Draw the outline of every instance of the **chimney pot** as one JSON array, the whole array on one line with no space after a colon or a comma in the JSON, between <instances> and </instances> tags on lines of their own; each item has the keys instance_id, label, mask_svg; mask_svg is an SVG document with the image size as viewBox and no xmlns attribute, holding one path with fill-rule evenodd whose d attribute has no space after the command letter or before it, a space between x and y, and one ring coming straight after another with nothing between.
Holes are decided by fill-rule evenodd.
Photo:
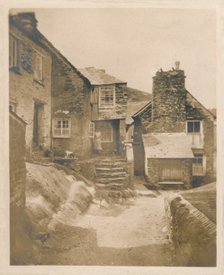
<instances>
[{"instance_id":1,"label":"chimney pot","mask_svg":"<svg viewBox=\"0 0 224 275\"><path fill-rule=\"evenodd\" d=\"M175 64L175 70L179 70L180 65L180 61L176 61Z\"/></svg>"},{"instance_id":2,"label":"chimney pot","mask_svg":"<svg viewBox=\"0 0 224 275\"><path fill-rule=\"evenodd\" d=\"M18 14L18 18L20 22L24 28L25 29L29 32L32 32L36 30L37 26L37 21L35 17L35 14L32 12L28 12L26 13L20 13Z\"/></svg>"}]
</instances>

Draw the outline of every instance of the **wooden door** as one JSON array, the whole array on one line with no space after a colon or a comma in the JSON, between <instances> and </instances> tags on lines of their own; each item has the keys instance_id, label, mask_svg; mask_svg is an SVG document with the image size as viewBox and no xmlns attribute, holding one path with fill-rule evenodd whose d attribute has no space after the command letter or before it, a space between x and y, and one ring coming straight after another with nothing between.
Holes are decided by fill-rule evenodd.
<instances>
[{"instance_id":1,"label":"wooden door","mask_svg":"<svg viewBox=\"0 0 224 275\"><path fill-rule=\"evenodd\" d=\"M35 147L38 147L40 145L41 141L41 132L42 124L41 126L43 104L39 103L35 103L34 106L34 113L33 130L33 143Z\"/></svg>"},{"instance_id":2,"label":"wooden door","mask_svg":"<svg viewBox=\"0 0 224 275\"><path fill-rule=\"evenodd\" d=\"M145 167L144 160L144 151L143 146L141 142L133 142L133 146L134 160L134 175L139 176L143 176L145 174L144 167Z\"/></svg>"},{"instance_id":3,"label":"wooden door","mask_svg":"<svg viewBox=\"0 0 224 275\"><path fill-rule=\"evenodd\" d=\"M183 169L181 164L180 161L172 160L168 160L170 161L165 161L162 166L161 176L161 180L164 181L181 181L183 177Z\"/></svg>"}]
</instances>

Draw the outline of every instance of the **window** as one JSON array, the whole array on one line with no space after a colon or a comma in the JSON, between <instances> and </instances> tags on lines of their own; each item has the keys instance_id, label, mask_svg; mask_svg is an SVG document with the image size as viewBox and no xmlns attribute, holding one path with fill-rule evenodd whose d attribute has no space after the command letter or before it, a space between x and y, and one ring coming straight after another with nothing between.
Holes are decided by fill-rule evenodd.
<instances>
[{"instance_id":1,"label":"window","mask_svg":"<svg viewBox=\"0 0 224 275\"><path fill-rule=\"evenodd\" d=\"M187 133L200 133L201 129L200 121L188 121L187 124Z\"/></svg>"},{"instance_id":2,"label":"window","mask_svg":"<svg viewBox=\"0 0 224 275\"><path fill-rule=\"evenodd\" d=\"M102 142L112 142L113 140L113 135L112 126L109 124L104 124L101 129L101 132Z\"/></svg>"},{"instance_id":3,"label":"window","mask_svg":"<svg viewBox=\"0 0 224 275\"><path fill-rule=\"evenodd\" d=\"M110 121L98 121L100 122L96 122L95 127L95 132L100 132L101 134L101 142L105 143L108 142L113 142L113 127Z\"/></svg>"},{"instance_id":4,"label":"window","mask_svg":"<svg viewBox=\"0 0 224 275\"><path fill-rule=\"evenodd\" d=\"M36 52L35 51L34 66L34 79L38 81L38 82L42 82L43 80L43 57L40 53Z\"/></svg>"},{"instance_id":5,"label":"window","mask_svg":"<svg viewBox=\"0 0 224 275\"><path fill-rule=\"evenodd\" d=\"M64 119L58 118L60 119L54 119L53 124L53 137L64 138L69 138L71 133L71 120L66 118Z\"/></svg>"},{"instance_id":6,"label":"window","mask_svg":"<svg viewBox=\"0 0 224 275\"><path fill-rule=\"evenodd\" d=\"M192 172L193 176L203 176L204 174L203 159L203 155L201 154L195 155L195 158L193 159Z\"/></svg>"},{"instance_id":7,"label":"window","mask_svg":"<svg viewBox=\"0 0 224 275\"><path fill-rule=\"evenodd\" d=\"M114 107L115 105L115 87L113 86L109 86L105 87L100 87L99 100L99 105L101 108L104 107Z\"/></svg>"},{"instance_id":8,"label":"window","mask_svg":"<svg viewBox=\"0 0 224 275\"><path fill-rule=\"evenodd\" d=\"M16 113L17 101L15 100L16 99L10 98L9 103L9 111L11 111L15 113Z\"/></svg>"},{"instance_id":9,"label":"window","mask_svg":"<svg viewBox=\"0 0 224 275\"><path fill-rule=\"evenodd\" d=\"M10 101L9 106L9 110L13 112L16 112L16 104L15 103L11 103Z\"/></svg>"},{"instance_id":10,"label":"window","mask_svg":"<svg viewBox=\"0 0 224 275\"><path fill-rule=\"evenodd\" d=\"M89 137L92 138L94 137L95 131L95 124L92 122L90 122L89 127Z\"/></svg>"},{"instance_id":11,"label":"window","mask_svg":"<svg viewBox=\"0 0 224 275\"><path fill-rule=\"evenodd\" d=\"M10 69L17 70L18 72L19 66L19 43L18 39L11 35L10 34L9 43L9 63Z\"/></svg>"}]
</instances>

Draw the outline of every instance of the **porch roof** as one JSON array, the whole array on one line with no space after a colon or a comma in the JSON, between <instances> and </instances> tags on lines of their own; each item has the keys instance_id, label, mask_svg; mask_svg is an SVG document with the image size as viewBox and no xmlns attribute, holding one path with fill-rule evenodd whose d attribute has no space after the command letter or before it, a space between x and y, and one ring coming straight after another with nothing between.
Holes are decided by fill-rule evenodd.
<instances>
[{"instance_id":1,"label":"porch roof","mask_svg":"<svg viewBox=\"0 0 224 275\"><path fill-rule=\"evenodd\" d=\"M142 135L146 158L193 158L194 156L192 151L191 146L190 140L186 133L151 133L153 134L148 134Z\"/></svg>"}]
</instances>

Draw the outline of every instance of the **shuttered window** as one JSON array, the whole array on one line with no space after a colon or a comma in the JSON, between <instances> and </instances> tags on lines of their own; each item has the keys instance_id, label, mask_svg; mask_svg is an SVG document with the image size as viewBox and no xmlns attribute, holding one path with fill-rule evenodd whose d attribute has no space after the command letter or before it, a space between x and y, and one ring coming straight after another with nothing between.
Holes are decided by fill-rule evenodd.
<instances>
[{"instance_id":1,"label":"shuttered window","mask_svg":"<svg viewBox=\"0 0 224 275\"><path fill-rule=\"evenodd\" d=\"M9 41L9 67L12 69L18 69L19 67L19 43L18 39L11 35L10 34Z\"/></svg>"},{"instance_id":2,"label":"shuttered window","mask_svg":"<svg viewBox=\"0 0 224 275\"><path fill-rule=\"evenodd\" d=\"M43 57L40 53L36 52L35 51L34 66L34 79L40 82L44 81L43 80Z\"/></svg>"}]
</instances>

